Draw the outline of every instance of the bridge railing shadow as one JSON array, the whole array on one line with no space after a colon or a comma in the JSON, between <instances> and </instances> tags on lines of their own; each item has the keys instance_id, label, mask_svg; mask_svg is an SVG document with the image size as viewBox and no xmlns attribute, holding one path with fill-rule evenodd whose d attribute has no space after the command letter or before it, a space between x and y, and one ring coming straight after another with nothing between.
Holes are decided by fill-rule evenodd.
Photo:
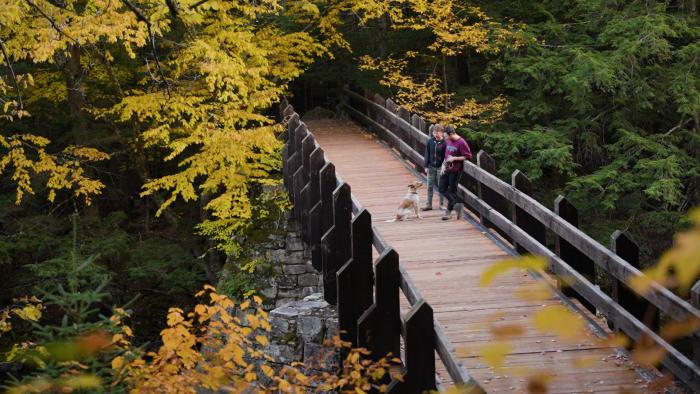
<instances>
[{"instance_id":1,"label":"bridge railing shadow","mask_svg":"<svg viewBox=\"0 0 700 394\"><path fill-rule=\"evenodd\" d=\"M285 141L282 153L284 184L293 205L293 215L300 223L302 238L310 250L313 266L323 274L324 299L338 308L340 338L354 346L369 349L372 358L378 359L390 354L401 359L403 366L401 379L387 380L388 393L420 393L437 388L435 353L439 356L453 383L462 385L473 393L486 392L469 374L455 355L454 349L438 322L434 320L432 307L424 300L408 275L399 264L399 255L383 238L372 224L371 215L352 195L350 186L337 175L333 163L328 160L312 133L289 104L283 101L280 106L280 119L286 124L282 137ZM412 306L405 316L401 316L399 289ZM373 261L373 247L379 256Z\"/></svg>"},{"instance_id":2,"label":"bridge railing shadow","mask_svg":"<svg viewBox=\"0 0 700 394\"><path fill-rule=\"evenodd\" d=\"M632 278L644 275L639 269L639 248L629 236L617 230L611 236L611 246L607 248L579 229L578 212L572 203L563 196L557 196L552 211L532 197L532 183L523 172L516 170L512 175L511 183L504 182L496 176L496 162L486 151L479 151L476 157L476 164L468 161L464 167L464 184L459 186L459 192L469 211L485 226L493 229L520 254L530 253L548 258L550 272L559 277L562 293L577 299L592 312L602 314L614 329L621 331L636 341L650 341L667 351L662 364L677 377L696 391L700 389L700 330L691 335L694 351L691 359L659 335L659 315L681 322L691 317L700 318L698 308L657 283L652 283L650 291L639 294L625 284ZM383 140L419 172L423 171L423 153L431 126L423 119L396 105L392 100L367 92L361 94L345 88L347 99L343 104L353 119L361 123ZM596 268L613 279L609 291L602 290L596 283ZM700 301L700 281L692 289L692 300ZM554 236L554 247L547 246L547 232Z\"/></svg>"}]
</instances>

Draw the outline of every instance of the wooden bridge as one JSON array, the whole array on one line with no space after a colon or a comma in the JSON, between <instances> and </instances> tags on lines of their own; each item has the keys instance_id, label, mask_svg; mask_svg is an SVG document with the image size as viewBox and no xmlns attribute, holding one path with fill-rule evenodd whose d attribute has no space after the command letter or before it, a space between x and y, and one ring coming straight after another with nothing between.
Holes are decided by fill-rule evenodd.
<instances>
[{"instance_id":1,"label":"wooden bridge","mask_svg":"<svg viewBox=\"0 0 700 394\"><path fill-rule=\"evenodd\" d=\"M347 90L345 108L365 129L346 119L302 122L291 106L283 102L279 114L286 123L286 143L283 151L284 177L305 242L311 248L313 265L324 275L324 297L338 307L341 337L354 345L368 348L377 357L390 353L402 356L404 379L391 382L389 393L413 393L460 384L477 392L526 392L532 389L523 373L548 375L547 391L564 393L613 392L658 392L659 371L634 365L626 350L605 345L599 340L611 332L607 324L636 340L643 338L667 352L662 366L693 390L700 391L700 370L693 361L700 351L688 357L658 335L659 316L680 321L690 316L700 317L698 309L659 285L641 299L623 284L628 277L638 276L639 250L622 232L613 233L611 249L606 248L579 230L576 209L563 196L556 199L554 212L530 197L531 187L526 175L516 171L511 185L495 177L496 163L483 151L477 155L477 164L466 163L459 192L467 205L467 220L440 221L440 210L426 212L423 219L389 223L409 183L422 177L422 156L429 128L425 121L377 95L363 95ZM570 341L532 328L532 315L543 306L562 305L582 315L587 330ZM479 279L490 264L519 254L530 253L546 257L551 275L516 270L501 276L489 287L479 287ZM493 369L480 357L481 349L497 340L495 331L515 325L525 328L508 349L502 367ZM543 300L522 296L522 290L544 285L553 288L553 295ZM595 267L610 275L614 284L609 295L595 285ZM561 289L556 278L566 278L569 287ZM697 332L691 339L699 350ZM551 250L547 238L554 241Z\"/></svg>"}]
</instances>

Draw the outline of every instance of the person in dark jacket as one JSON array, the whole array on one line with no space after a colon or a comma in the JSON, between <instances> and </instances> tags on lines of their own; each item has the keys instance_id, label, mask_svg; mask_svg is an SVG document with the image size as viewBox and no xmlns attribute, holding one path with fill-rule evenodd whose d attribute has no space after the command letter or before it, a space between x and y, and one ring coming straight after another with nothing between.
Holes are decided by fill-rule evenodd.
<instances>
[{"instance_id":1,"label":"person in dark jacket","mask_svg":"<svg viewBox=\"0 0 700 394\"><path fill-rule=\"evenodd\" d=\"M425 173L427 177L427 192L426 205L420 209L423 211L432 210L433 195L434 189L438 189L439 172L443 162L445 154L445 143L443 129L441 125L437 124L433 127L432 136L428 141L424 154L424 163ZM444 203L444 198L442 194L439 194L440 209L443 209Z\"/></svg>"}]
</instances>

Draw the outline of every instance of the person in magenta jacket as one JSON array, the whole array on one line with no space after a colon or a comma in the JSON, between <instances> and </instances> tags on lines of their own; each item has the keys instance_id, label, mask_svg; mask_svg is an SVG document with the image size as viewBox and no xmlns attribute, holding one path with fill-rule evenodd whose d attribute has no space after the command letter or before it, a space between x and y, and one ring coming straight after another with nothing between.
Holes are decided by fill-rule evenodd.
<instances>
[{"instance_id":1,"label":"person in magenta jacket","mask_svg":"<svg viewBox=\"0 0 700 394\"><path fill-rule=\"evenodd\" d=\"M446 141L445 158L439 184L439 191L448 201L447 207L442 217L442 220L449 220L454 209L457 213L457 219L460 219L463 208L463 203L457 193L458 186L465 160L469 160L473 157L469 146L465 140L457 134L452 126L445 126L444 130L447 135Z\"/></svg>"}]
</instances>

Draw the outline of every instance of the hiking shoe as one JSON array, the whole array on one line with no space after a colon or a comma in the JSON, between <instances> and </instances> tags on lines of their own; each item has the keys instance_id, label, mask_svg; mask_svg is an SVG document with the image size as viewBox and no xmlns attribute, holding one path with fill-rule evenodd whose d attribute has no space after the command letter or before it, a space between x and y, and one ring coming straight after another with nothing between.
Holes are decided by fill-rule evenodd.
<instances>
[{"instance_id":1,"label":"hiking shoe","mask_svg":"<svg viewBox=\"0 0 700 394\"><path fill-rule=\"evenodd\" d=\"M464 204L462 203L456 203L454 209L456 211L457 215L456 217L458 221L459 220L462 219L464 214Z\"/></svg>"},{"instance_id":2,"label":"hiking shoe","mask_svg":"<svg viewBox=\"0 0 700 394\"><path fill-rule=\"evenodd\" d=\"M432 206L425 206L419 209L422 211L429 211L433 209Z\"/></svg>"},{"instance_id":3,"label":"hiking shoe","mask_svg":"<svg viewBox=\"0 0 700 394\"><path fill-rule=\"evenodd\" d=\"M449 220L451 217L451 211L447 209L445 209L445 211L442 217L440 218L443 220Z\"/></svg>"}]
</instances>

